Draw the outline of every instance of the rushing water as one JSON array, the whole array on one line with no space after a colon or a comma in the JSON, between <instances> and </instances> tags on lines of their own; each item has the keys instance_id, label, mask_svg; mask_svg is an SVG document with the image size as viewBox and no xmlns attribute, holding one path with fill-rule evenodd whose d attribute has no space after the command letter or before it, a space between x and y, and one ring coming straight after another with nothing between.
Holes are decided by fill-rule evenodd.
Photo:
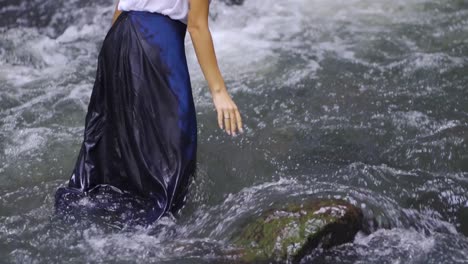
<instances>
[{"instance_id":1,"label":"rushing water","mask_svg":"<svg viewBox=\"0 0 468 264\"><path fill-rule=\"evenodd\" d=\"M272 204L308 197L333 197L346 199L363 209L372 235L359 234L353 242L326 252L317 250L303 263L468 263L468 2L463 0L261 0L246 0L241 7L214 1L211 7L211 27L221 68L229 89L243 116L246 134L233 138L218 129L213 106L188 36L186 40L199 128L198 177L192 186L188 203L179 220L164 219L150 228L129 227L98 220L91 223L63 222L53 217L53 196L56 188L68 180L81 142L86 109L95 75L97 54L111 19L113 8L112 0L0 0L0 262L13 263L151 262L164 263L218 263L223 250L228 249L227 239L247 217L255 215Z\"/></svg>"}]
</instances>

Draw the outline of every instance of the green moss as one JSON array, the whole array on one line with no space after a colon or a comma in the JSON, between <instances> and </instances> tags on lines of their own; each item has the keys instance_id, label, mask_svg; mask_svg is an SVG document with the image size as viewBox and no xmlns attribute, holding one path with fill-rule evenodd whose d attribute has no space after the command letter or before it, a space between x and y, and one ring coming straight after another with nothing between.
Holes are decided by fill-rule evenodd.
<instances>
[{"instance_id":1,"label":"green moss","mask_svg":"<svg viewBox=\"0 0 468 264\"><path fill-rule=\"evenodd\" d=\"M301 205L295 204L288 204L283 207L269 210L256 219L246 224L241 233L233 239L233 243L244 250L242 260L248 262L254 262L270 260L278 260L285 259L295 255L308 240L312 238L326 226L342 217L349 205L346 202L338 200L323 200L306 203Z\"/></svg>"}]
</instances>

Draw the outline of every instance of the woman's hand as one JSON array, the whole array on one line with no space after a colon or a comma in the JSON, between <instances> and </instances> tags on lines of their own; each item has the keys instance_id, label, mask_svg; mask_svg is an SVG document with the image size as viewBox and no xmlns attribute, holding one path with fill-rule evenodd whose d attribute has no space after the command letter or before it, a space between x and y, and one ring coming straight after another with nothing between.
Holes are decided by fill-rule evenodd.
<instances>
[{"instance_id":1,"label":"woman's hand","mask_svg":"<svg viewBox=\"0 0 468 264\"><path fill-rule=\"evenodd\" d=\"M212 93L213 100L217 113L218 124L220 128L225 130L229 135L235 136L237 130L243 133L242 120L239 112L237 106L231 98L227 91L224 89L223 91Z\"/></svg>"},{"instance_id":2,"label":"woman's hand","mask_svg":"<svg viewBox=\"0 0 468 264\"><path fill-rule=\"evenodd\" d=\"M209 0L190 0L190 7L188 17L188 21L187 30L189 31L198 61L200 65L211 92L216 109L218 113L218 124L221 129L225 129L228 134L235 136L238 129L243 134L241 117L236 105L229 95L225 87L223 78L221 74L218 66L212 38L208 25Z\"/></svg>"}]
</instances>

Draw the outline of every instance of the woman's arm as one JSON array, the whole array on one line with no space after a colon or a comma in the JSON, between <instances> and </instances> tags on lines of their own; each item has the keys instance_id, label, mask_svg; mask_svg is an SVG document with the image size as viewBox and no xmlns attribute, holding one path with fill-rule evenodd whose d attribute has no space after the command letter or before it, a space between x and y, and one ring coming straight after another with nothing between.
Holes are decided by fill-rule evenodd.
<instances>
[{"instance_id":1,"label":"woman's arm","mask_svg":"<svg viewBox=\"0 0 468 264\"><path fill-rule=\"evenodd\" d=\"M188 31L190 34L197 58L203 73L208 83L209 87L218 115L218 124L221 129L225 128L226 132L231 135L236 135L236 129L243 133L241 116L236 105L229 95L225 86L224 80L219 69L213 43L211 34L209 30L208 24L209 0L190 0L190 8L188 16Z\"/></svg>"},{"instance_id":2,"label":"woman's arm","mask_svg":"<svg viewBox=\"0 0 468 264\"><path fill-rule=\"evenodd\" d=\"M118 6L120 1L118 0L116 6L115 5L115 10L112 21L112 25L113 25L118 17L121 13L121 12L122 11L118 10Z\"/></svg>"}]
</instances>

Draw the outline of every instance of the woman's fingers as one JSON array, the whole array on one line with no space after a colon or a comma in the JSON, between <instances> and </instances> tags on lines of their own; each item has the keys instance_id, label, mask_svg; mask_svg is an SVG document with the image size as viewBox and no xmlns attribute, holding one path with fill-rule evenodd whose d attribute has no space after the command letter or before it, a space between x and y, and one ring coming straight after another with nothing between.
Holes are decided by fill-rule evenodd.
<instances>
[{"instance_id":1,"label":"woman's fingers","mask_svg":"<svg viewBox=\"0 0 468 264\"><path fill-rule=\"evenodd\" d=\"M239 112L237 108L235 109L235 113L237 124L237 126L240 132L243 133L242 122L242 120Z\"/></svg>"},{"instance_id":2,"label":"woman's fingers","mask_svg":"<svg viewBox=\"0 0 468 264\"><path fill-rule=\"evenodd\" d=\"M236 116L233 108L232 110L231 108L230 113L230 119L231 125L230 123L231 129L231 135L236 135Z\"/></svg>"},{"instance_id":3,"label":"woman's fingers","mask_svg":"<svg viewBox=\"0 0 468 264\"><path fill-rule=\"evenodd\" d=\"M224 111L224 121L226 133L227 132L230 136L231 132L231 125L229 111Z\"/></svg>"},{"instance_id":4,"label":"woman's fingers","mask_svg":"<svg viewBox=\"0 0 468 264\"><path fill-rule=\"evenodd\" d=\"M219 124L220 129L223 129L223 115L222 110L218 109L217 112L218 126Z\"/></svg>"},{"instance_id":5,"label":"woman's fingers","mask_svg":"<svg viewBox=\"0 0 468 264\"><path fill-rule=\"evenodd\" d=\"M218 124L221 129L225 130L227 134L234 136L239 132L239 133L243 133L242 122L241 116L236 105L234 103L234 106L226 106L218 108L217 113L218 111L217 118L218 120Z\"/></svg>"}]
</instances>

